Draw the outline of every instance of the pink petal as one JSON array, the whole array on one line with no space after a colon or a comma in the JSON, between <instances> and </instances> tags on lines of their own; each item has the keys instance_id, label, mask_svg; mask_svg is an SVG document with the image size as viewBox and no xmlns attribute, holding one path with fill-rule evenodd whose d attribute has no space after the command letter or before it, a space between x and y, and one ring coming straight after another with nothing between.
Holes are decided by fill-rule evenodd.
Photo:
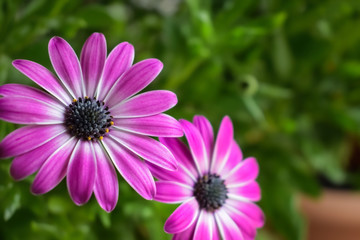
<instances>
[{"instance_id":1,"label":"pink petal","mask_svg":"<svg viewBox=\"0 0 360 240\"><path fill-rule=\"evenodd\" d=\"M117 45L111 52L106 60L102 79L98 89L98 99L103 100L108 93L110 89L123 73L130 68L133 62L134 56L134 49L132 45L126 42L124 42Z\"/></svg>"},{"instance_id":2,"label":"pink petal","mask_svg":"<svg viewBox=\"0 0 360 240\"><path fill-rule=\"evenodd\" d=\"M228 197L234 199L242 200L247 199L251 201L259 201L261 198L261 191L259 186L257 182L251 182L247 184L242 186L234 187L228 187Z\"/></svg>"},{"instance_id":3,"label":"pink petal","mask_svg":"<svg viewBox=\"0 0 360 240\"><path fill-rule=\"evenodd\" d=\"M193 239L213 239L213 235L217 234L216 229L217 228L213 214L213 213L202 210L200 213L195 230Z\"/></svg>"},{"instance_id":4,"label":"pink petal","mask_svg":"<svg viewBox=\"0 0 360 240\"><path fill-rule=\"evenodd\" d=\"M41 101L30 98L20 97L13 97L9 98L5 97L0 99L0 119L11 122L19 124L59 124L63 123L64 117L64 110L62 111L48 104Z\"/></svg>"},{"instance_id":5,"label":"pink petal","mask_svg":"<svg viewBox=\"0 0 360 240\"><path fill-rule=\"evenodd\" d=\"M233 126L231 121L229 117L225 116L222 121L217 136L213 154L211 162L211 172L214 172L218 170L216 169L222 168L222 165L226 163L226 161L229 156L232 145L233 137Z\"/></svg>"},{"instance_id":6,"label":"pink petal","mask_svg":"<svg viewBox=\"0 0 360 240\"><path fill-rule=\"evenodd\" d=\"M199 177L198 173L196 169L195 163L189 150L183 142L176 138L159 138L160 142L168 148L171 152L179 164L178 169L179 170L173 173L181 173L187 180L188 183L188 179L193 180L191 181L196 182L198 177Z\"/></svg>"},{"instance_id":7,"label":"pink petal","mask_svg":"<svg viewBox=\"0 0 360 240\"><path fill-rule=\"evenodd\" d=\"M194 222L197 218L199 213L199 206L196 199L193 196L192 198L181 204L170 216L165 223L164 227L164 231L171 234L178 233L184 231L190 227Z\"/></svg>"},{"instance_id":8,"label":"pink petal","mask_svg":"<svg viewBox=\"0 0 360 240\"><path fill-rule=\"evenodd\" d=\"M80 60L82 72L86 89L86 95L89 97L93 97L96 89L101 77L103 70L106 58L107 50L106 44L106 40L103 34L99 33L93 33L86 41L82 49Z\"/></svg>"},{"instance_id":9,"label":"pink petal","mask_svg":"<svg viewBox=\"0 0 360 240\"><path fill-rule=\"evenodd\" d=\"M232 185L241 184L245 182L252 181L256 179L258 175L259 171L259 167L257 162L255 158L253 157L249 157L236 166L228 175L224 175L224 178L227 185Z\"/></svg>"},{"instance_id":10,"label":"pink petal","mask_svg":"<svg viewBox=\"0 0 360 240\"><path fill-rule=\"evenodd\" d=\"M243 240L244 238L242 234L236 224L225 211L224 209L220 209L214 213L215 217L222 239L231 240Z\"/></svg>"},{"instance_id":11,"label":"pink petal","mask_svg":"<svg viewBox=\"0 0 360 240\"><path fill-rule=\"evenodd\" d=\"M87 202L90 198L94 187L96 172L96 164L93 150L91 141L85 141L79 140L78 144L70 160L67 172L67 184L70 195L72 199L77 205L81 205Z\"/></svg>"},{"instance_id":12,"label":"pink petal","mask_svg":"<svg viewBox=\"0 0 360 240\"><path fill-rule=\"evenodd\" d=\"M170 116L165 114L159 114L154 116L135 118L127 118L113 119L115 127L122 130L129 132L138 134L145 135L160 137L180 137L183 135L182 128L178 121Z\"/></svg>"},{"instance_id":13,"label":"pink petal","mask_svg":"<svg viewBox=\"0 0 360 240\"><path fill-rule=\"evenodd\" d=\"M133 134L118 130L111 131L111 136L118 142L136 154L148 161L158 166L168 170L173 171L177 169L177 163L174 157L168 149L163 145L159 142L149 137Z\"/></svg>"},{"instance_id":14,"label":"pink petal","mask_svg":"<svg viewBox=\"0 0 360 240\"><path fill-rule=\"evenodd\" d=\"M0 158L6 158L11 157L25 153L30 151L40 146L54 138L58 135L64 133L66 130L63 125L52 125L48 126L28 126L20 128L14 131L8 135L1 141L0 146Z\"/></svg>"},{"instance_id":15,"label":"pink petal","mask_svg":"<svg viewBox=\"0 0 360 240\"><path fill-rule=\"evenodd\" d=\"M74 51L70 45L63 39L59 37L53 37L50 41L48 46L50 59L53 66L57 74L74 98L83 97L84 93L83 89L82 76L80 65L79 61Z\"/></svg>"},{"instance_id":16,"label":"pink petal","mask_svg":"<svg viewBox=\"0 0 360 240\"><path fill-rule=\"evenodd\" d=\"M195 220L193 224L184 231L174 234L172 240L189 240L193 239L194 231L195 231L196 223L197 221Z\"/></svg>"},{"instance_id":17,"label":"pink petal","mask_svg":"<svg viewBox=\"0 0 360 240\"><path fill-rule=\"evenodd\" d=\"M214 140L213 128L212 128L211 124L208 119L203 116L196 115L198 116L194 116L193 120L193 124L197 127L202 136L206 147L208 156L212 156L212 152L213 148Z\"/></svg>"},{"instance_id":18,"label":"pink petal","mask_svg":"<svg viewBox=\"0 0 360 240\"><path fill-rule=\"evenodd\" d=\"M155 90L153 91L145 92L120 103L114 106L109 110L115 118L128 118L143 117L155 115L163 112L168 110L177 104L177 97L173 92L162 90Z\"/></svg>"},{"instance_id":19,"label":"pink petal","mask_svg":"<svg viewBox=\"0 0 360 240\"><path fill-rule=\"evenodd\" d=\"M239 212L237 210L227 206L224 206L224 209L226 212L235 223L236 223L244 237L245 240L251 240L255 239L256 235L256 227L252 223L246 216Z\"/></svg>"},{"instance_id":20,"label":"pink petal","mask_svg":"<svg viewBox=\"0 0 360 240\"><path fill-rule=\"evenodd\" d=\"M182 119L178 120L182 126L192 154L195 163L200 174L205 174L209 172L209 159L207 155L207 152L205 144L201 135L198 129L191 123L186 120Z\"/></svg>"},{"instance_id":21,"label":"pink petal","mask_svg":"<svg viewBox=\"0 0 360 240\"><path fill-rule=\"evenodd\" d=\"M64 109L64 105L59 102L59 101L55 99L50 95L46 93L35 88L24 85L18 84L7 84L0 86L0 94L4 97L12 98L13 97L23 97L35 99L48 104L59 109Z\"/></svg>"},{"instance_id":22,"label":"pink petal","mask_svg":"<svg viewBox=\"0 0 360 240\"><path fill-rule=\"evenodd\" d=\"M150 172L145 163L132 153L114 141L109 138L104 138L103 144L107 152L111 158L115 166L119 172L123 177L135 191L139 193L142 197L148 200L152 200L155 194L156 189L154 180Z\"/></svg>"},{"instance_id":23,"label":"pink petal","mask_svg":"<svg viewBox=\"0 0 360 240\"><path fill-rule=\"evenodd\" d=\"M246 216L251 220L255 227L259 228L263 227L265 220L265 216L260 207L255 204L251 202L247 202L231 199L227 199L226 204L231 207L235 209Z\"/></svg>"},{"instance_id":24,"label":"pink petal","mask_svg":"<svg viewBox=\"0 0 360 240\"><path fill-rule=\"evenodd\" d=\"M233 140L231 146L230 154L224 164L214 171L214 173L221 173L222 176L226 176L235 168L240 164L243 158L243 155L239 146L236 142L237 141Z\"/></svg>"},{"instance_id":25,"label":"pink petal","mask_svg":"<svg viewBox=\"0 0 360 240\"><path fill-rule=\"evenodd\" d=\"M100 205L105 211L109 212L113 210L117 204L119 191L118 186L118 181L116 172L112 163L107 157L104 151L98 143L93 144L96 157L97 173L95 182L94 193L96 198Z\"/></svg>"},{"instance_id":26,"label":"pink petal","mask_svg":"<svg viewBox=\"0 0 360 240\"><path fill-rule=\"evenodd\" d=\"M163 65L159 60L155 59L146 59L134 65L122 75L120 79L115 82L108 94L105 98L104 101L110 108L122 101L128 98L137 93L143 89L155 79L162 69Z\"/></svg>"},{"instance_id":27,"label":"pink petal","mask_svg":"<svg viewBox=\"0 0 360 240\"><path fill-rule=\"evenodd\" d=\"M67 142L55 151L45 162L40 169L35 178L32 185L31 189L32 193L37 195L39 194L43 194L51 190L60 183L63 178L65 177L67 170L68 163L71 155L75 147L77 140L73 137Z\"/></svg>"},{"instance_id":28,"label":"pink petal","mask_svg":"<svg viewBox=\"0 0 360 240\"><path fill-rule=\"evenodd\" d=\"M60 82L49 70L42 66L34 62L26 60L15 60L12 65L29 78L47 91L53 95L63 103L66 105L71 103L71 97L63 87Z\"/></svg>"},{"instance_id":29,"label":"pink petal","mask_svg":"<svg viewBox=\"0 0 360 240\"><path fill-rule=\"evenodd\" d=\"M11 165L10 172L11 176L16 180L20 180L32 174L40 169L40 168L48 157L59 148L67 141L69 140L70 136L67 134L61 134L39 147L33 150L16 157L13 161Z\"/></svg>"},{"instance_id":30,"label":"pink petal","mask_svg":"<svg viewBox=\"0 0 360 240\"><path fill-rule=\"evenodd\" d=\"M192 197L193 195L193 191L192 187L187 185L176 182L166 181L157 181L159 182L155 182L156 186L156 194L154 200L157 201L167 203L180 203Z\"/></svg>"}]
</instances>

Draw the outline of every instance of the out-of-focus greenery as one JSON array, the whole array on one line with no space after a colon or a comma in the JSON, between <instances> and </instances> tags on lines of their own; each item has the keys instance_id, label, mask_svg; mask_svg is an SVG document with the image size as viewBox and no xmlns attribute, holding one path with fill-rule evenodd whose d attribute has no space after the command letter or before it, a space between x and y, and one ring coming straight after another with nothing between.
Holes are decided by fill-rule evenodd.
<instances>
[{"instance_id":1,"label":"out-of-focus greenery","mask_svg":"<svg viewBox=\"0 0 360 240\"><path fill-rule=\"evenodd\" d=\"M122 40L134 44L136 51L135 62L153 56L164 62L164 69L158 78L148 89L170 89L178 94L179 104L169 113L178 118L192 119L195 114L204 114L211 120L216 131L222 117L227 114L232 118L236 131L235 135L243 150L245 156L255 156L260 164L259 182L262 188L263 199L259 203L266 214L267 224L259 233L257 239L288 239L295 240L304 238L305 228L304 220L299 213L297 199L299 192L316 196L322 191L317 176L321 175L335 183L359 183L358 169L348 168L352 153L359 148L360 120L360 0L293 1L283 0L135 0L121 1L69 0L57 1L35 0L31 1L11 0L0 0L0 84L11 83L35 84L15 70L10 64L13 59L30 59L52 69L47 52L47 43L52 36L60 36L68 40L78 54L86 38L94 31L105 33L109 51ZM163 230L163 223L176 206L143 200L121 179L119 202L112 214L103 212L93 197L88 204L78 208L69 198L64 181L52 191L42 196L32 196L29 190L33 177L17 183L9 175L10 159L0 161L0 239L171 239ZM0 139L19 126L0 121Z\"/></svg>"}]
</instances>

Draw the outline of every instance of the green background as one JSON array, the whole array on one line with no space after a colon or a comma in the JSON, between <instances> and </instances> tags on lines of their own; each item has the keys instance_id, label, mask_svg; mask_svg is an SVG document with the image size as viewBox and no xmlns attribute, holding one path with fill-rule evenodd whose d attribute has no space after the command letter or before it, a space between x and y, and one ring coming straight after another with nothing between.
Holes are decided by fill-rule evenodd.
<instances>
[{"instance_id":1,"label":"green background","mask_svg":"<svg viewBox=\"0 0 360 240\"><path fill-rule=\"evenodd\" d=\"M72 0L56 1L36 0L32 1L0 0L0 84L19 83L35 86L33 82L22 75L11 66L11 61L18 58L32 60L52 69L48 56L47 45L52 36L60 36L66 39L79 55L86 38L93 32L102 32L107 38L108 52L120 42L127 41L133 44L136 52L135 62L152 57L160 59L164 64L164 69L157 79L147 89L166 89L174 91L178 96L179 104L167 113L176 117L191 120L195 114L202 114L208 117L216 131L223 116L228 115L232 118L235 128L235 136L245 156L256 156L260 165L259 181L263 197L259 203L266 215L266 226L258 232L257 239L304 239L306 232L306 221L298 211L298 197L300 193L319 197L322 191L324 179L336 185L345 185L359 189L360 84L360 0L300 0L296 1L282 0L159 0L98 1ZM171 239L163 230L163 223L176 206L147 201L134 192L124 180L120 179L119 202L114 211L108 214L99 207L93 196L87 205L77 208L68 195L64 181L52 191L42 196L32 196L29 189L33 176L19 182L12 180L9 174L10 159L0 161L0 239ZM0 139L20 126L0 121Z\"/></svg>"}]
</instances>

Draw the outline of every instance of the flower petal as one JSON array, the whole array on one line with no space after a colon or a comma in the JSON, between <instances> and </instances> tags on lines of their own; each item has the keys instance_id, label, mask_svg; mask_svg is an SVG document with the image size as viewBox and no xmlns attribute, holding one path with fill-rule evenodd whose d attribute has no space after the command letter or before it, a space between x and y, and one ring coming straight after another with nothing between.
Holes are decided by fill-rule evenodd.
<instances>
[{"instance_id":1,"label":"flower petal","mask_svg":"<svg viewBox=\"0 0 360 240\"><path fill-rule=\"evenodd\" d=\"M105 211L109 212L113 210L117 204L119 191L117 175L111 160L108 159L104 151L98 143L93 144L94 150L96 156L97 172L95 183L94 192L96 198L100 205Z\"/></svg>"},{"instance_id":2,"label":"flower petal","mask_svg":"<svg viewBox=\"0 0 360 240\"><path fill-rule=\"evenodd\" d=\"M163 112L168 110L177 104L177 97L173 92L164 90L155 90L153 91L145 92L120 103L110 108L112 115L116 118L128 118L143 117L155 115Z\"/></svg>"},{"instance_id":3,"label":"flower petal","mask_svg":"<svg viewBox=\"0 0 360 240\"><path fill-rule=\"evenodd\" d=\"M101 82L98 87L98 92L97 92L99 100L103 100L107 94L110 89L123 73L130 68L133 62L134 56L134 48L130 43L124 42L117 45L111 52L106 60L103 74Z\"/></svg>"},{"instance_id":4,"label":"flower petal","mask_svg":"<svg viewBox=\"0 0 360 240\"><path fill-rule=\"evenodd\" d=\"M214 218L213 213L202 210L200 213L195 230L193 239L195 240L198 239L213 239L213 235L217 234L216 230L216 226Z\"/></svg>"},{"instance_id":5,"label":"flower petal","mask_svg":"<svg viewBox=\"0 0 360 240\"><path fill-rule=\"evenodd\" d=\"M148 200L152 200L154 196L156 191L155 184L154 180L150 172L145 163L132 153L122 146L118 144L110 138L104 138L103 144L107 152L111 158L115 166L119 172L123 177L135 191L139 193L142 197Z\"/></svg>"},{"instance_id":6,"label":"flower petal","mask_svg":"<svg viewBox=\"0 0 360 240\"><path fill-rule=\"evenodd\" d=\"M58 109L38 100L22 97L13 97L11 98L5 97L0 99L0 119L11 122L19 124L58 124L63 123L64 113Z\"/></svg>"},{"instance_id":7,"label":"flower petal","mask_svg":"<svg viewBox=\"0 0 360 240\"><path fill-rule=\"evenodd\" d=\"M31 187L32 193L37 195L46 193L51 190L60 183L63 178L65 177L67 170L68 163L71 155L73 151L76 151L75 147L77 140L73 137L63 145L54 152L45 162L40 169L35 178Z\"/></svg>"},{"instance_id":8,"label":"flower petal","mask_svg":"<svg viewBox=\"0 0 360 240\"><path fill-rule=\"evenodd\" d=\"M174 157L171 153L166 147L156 140L149 137L135 134L128 133L120 130L111 131L111 137L131 151L148 161L158 166L171 171L175 171L177 168L177 163Z\"/></svg>"},{"instance_id":9,"label":"flower petal","mask_svg":"<svg viewBox=\"0 0 360 240\"><path fill-rule=\"evenodd\" d=\"M66 130L63 125L49 125L51 126L45 125L47 126L26 126L18 129L14 131L8 135L1 141L0 146L0 158L6 158L11 157L25 153L30 151L40 146L54 138L58 135L64 133Z\"/></svg>"},{"instance_id":10,"label":"flower petal","mask_svg":"<svg viewBox=\"0 0 360 240\"><path fill-rule=\"evenodd\" d=\"M79 61L74 51L70 45L63 39L59 37L53 37L50 41L48 46L50 59L53 66L57 74L74 98L83 97L84 93L83 89L82 76L80 65Z\"/></svg>"},{"instance_id":11,"label":"flower petal","mask_svg":"<svg viewBox=\"0 0 360 240\"><path fill-rule=\"evenodd\" d=\"M208 119L206 117L197 115L198 116L194 116L193 120L193 124L197 127L202 136L206 147L208 156L211 156L212 154L213 147L214 141L214 135L212 126Z\"/></svg>"},{"instance_id":12,"label":"flower petal","mask_svg":"<svg viewBox=\"0 0 360 240\"><path fill-rule=\"evenodd\" d=\"M92 142L90 141L83 141L79 140L74 152L70 160L67 172L67 184L69 193L72 199L77 205L81 205L85 203L90 199L94 186L96 174L96 164L93 150L91 146Z\"/></svg>"},{"instance_id":13,"label":"flower petal","mask_svg":"<svg viewBox=\"0 0 360 240\"><path fill-rule=\"evenodd\" d=\"M169 217L165 223L164 227L164 231L171 234L178 233L184 231L190 227L194 222L197 218L199 213L199 206L196 199L193 196L192 198L181 204Z\"/></svg>"},{"instance_id":14,"label":"flower petal","mask_svg":"<svg viewBox=\"0 0 360 240\"><path fill-rule=\"evenodd\" d=\"M236 166L228 175L224 175L224 178L227 185L233 185L242 184L246 182L255 180L257 178L259 171L259 166L255 158L253 157L249 157Z\"/></svg>"},{"instance_id":15,"label":"flower petal","mask_svg":"<svg viewBox=\"0 0 360 240\"><path fill-rule=\"evenodd\" d=\"M228 191L228 197L234 199L242 200L246 199L252 201L259 201L261 198L261 191L259 186L257 182L250 182L248 184L236 187L227 187Z\"/></svg>"},{"instance_id":16,"label":"flower petal","mask_svg":"<svg viewBox=\"0 0 360 240\"><path fill-rule=\"evenodd\" d=\"M106 44L106 40L103 34L99 33L93 33L86 41L82 49L80 60L82 72L86 89L86 95L89 97L93 97L96 89L101 77L103 70L106 58L107 50Z\"/></svg>"},{"instance_id":17,"label":"flower petal","mask_svg":"<svg viewBox=\"0 0 360 240\"><path fill-rule=\"evenodd\" d=\"M222 239L231 240L243 240L244 238L242 234L236 224L225 211L224 209L220 209L214 213L215 217Z\"/></svg>"},{"instance_id":18,"label":"flower petal","mask_svg":"<svg viewBox=\"0 0 360 240\"><path fill-rule=\"evenodd\" d=\"M233 126L231 121L229 117L225 116L222 121L219 129L214 148L214 150L211 162L211 172L215 172L225 164L227 159L229 156L232 144L233 138Z\"/></svg>"},{"instance_id":19,"label":"flower petal","mask_svg":"<svg viewBox=\"0 0 360 240\"><path fill-rule=\"evenodd\" d=\"M116 104L128 98L137 93L143 89L149 84L153 81L163 68L163 64L159 60L155 59L147 59L142 61L135 64L121 76L119 80L117 80L110 90L108 94L104 100L110 108Z\"/></svg>"},{"instance_id":20,"label":"flower petal","mask_svg":"<svg viewBox=\"0 0 360 240\"><path fill-rule=\"evenodd\" d=\"M13 161L11 165L10 172L11 176L16 180L21 180L39 170L40 168L48 157L59 148L67 141L71 138L68 134L61 134L39 147L35 149L16 157Z\"/></svg>"},{"instance_id":21,"label":"flower petal","mask_svg":"<svg viewBox=\"0 0 360 240\"><path fill-rule=\"evenodd\" d=\"M136 118L128 118L114 119L114 127L129 132L138 134L145 135L160 137L179 137L183 136L182 128L178 121L170 116L165 114L158 114L158 115Z\"/></svg>"},{"instance_id":22,"label":"flower petal","mask_svg":"<svg viewBox=\"0 0 360 240\"><path fill-rule=\"evenodd\" d=\"M177 182L165 181L157 181L159 182L155 182L156 186L156 194L154 198L155 202L156 201L167 203L180 203L184 201L193 196L193 190L191 186L185 185Z\"/></svg>"},{"instance_id":23,"label":"flower petal","mask_svg":"<svg viewBox=\"0 0 360 240\"><path fill-rule=\"evenodd\" d=\"M265 216L263 212L260 208L260 207L255 204L251 202L247 202L231 199L227 199L226 204L231 207L235 209L241 213L247 216L257 228L260 228L264 226L265 218Z\"/></svg>"},{"instance_id":24,"label":"flower petal","mask_svg":"<svg viewBox=\"0 0 360 240\"><path fill-rule=\"evenodd\" d=\"M65 89L63 87L60 82L49 70L42 66L34 62L26 60L19 60L13 60L13 66L29 78L58 99L66 105L70 103L72 99Z\"/></svg>"},{"instance_id":25,"label":"flower petal","mask_svg":"<svg viewBox=\"0 0 360 240\"><path fill-rule=\"evenodd\" d=\"M229 156L226 160L224 164L218 168L215 172L219 174L220 172L222 176L226 176L235 168L240 164L243 158L243 155L241 150L239 146L236 142L237 141L233 140L231 146L231 148Z\"/></svg>"},{"instance_id":26,"label":"flower petal","mask_svg":"<svg viewBox=\"0 0 360 240\"><path fill-rule=\"evenodd\" d=\"M179 163L178 169L179 170L169 174L174 174L175 177L177 173L180 173L185 178L187 182L191 181L196 182L199 175L196 169L195 163L189 150L183 142L176 138L159 138L160 142L168 148L171 152L175 158L178 163Z\"/></svg>"},{"instance_id":27,"label":"flower petal","mask_svg":"<svg viewBox=\"0 0 360 240\"><path fill-rule=\"evenodd\" d=\"M46 93L35 88L24 85L18 84L7 84L0 86L0 94L4 97L12 98L13 97L23 97L35 99L48 104L59 109L64 109L64 105L62 104L57 100L56 100L50 95Z\"/></svg>"},{"instance_id":28,"label":"flower petal","mask_svg":"<svg viewBox=\"0 0 360 240\"><path fill-rule=\"evenodd\" d=\"M198 129L191 123L186 120L182 119L178 120L182 126L187 140L195 163L200 174L204 174L208 173L209 169L209 159L207 155L207 152L205 144L201 135Z\"/></svg>"},{"instance_id":29,"label":"flower petal","mask_svg":"<svg viewBox=\"0 0 360 240\"><path fill-rule=\"evenodd\" d=\"M184 231L177 233L173 235L172 240L189 240L193 239L194 232L196 225L196 219L193 224Z\"/></svg>"}]
</instances>

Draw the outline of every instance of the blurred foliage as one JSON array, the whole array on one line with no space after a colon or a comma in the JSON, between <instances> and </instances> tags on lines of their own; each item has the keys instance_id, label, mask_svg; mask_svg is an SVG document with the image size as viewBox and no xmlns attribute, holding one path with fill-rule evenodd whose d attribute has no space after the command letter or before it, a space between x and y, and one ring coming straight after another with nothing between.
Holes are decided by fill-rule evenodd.
<instances>
[{"instance_id":1,"label":"blurred foliage","mask_svg":"<svg viewBox=\"0 0 360 240\"><path fill-rule=\"evenodd\" d=\"M216 130L223 115L229 115L233 120L236 131L235 135L243 150L245 156L254 156L259 160L261 171L259 178L263 194L260 204L268 218L266 227L260 230L257 239L288 239L295 240L304 238L305 228L304 220L299 213L297 201L299 192L316 196L322 191L318 175L336 184L348 184L359 187L360 112L360 0L326 0L322 1L302 0L223 0L139 0L117 1L73 0L52 1L40 0L27 1L15 0L0 0L0 84L16 82L36 86L11 66L12 59L30 59L52 69L48 58L47 43L52 36L60 36L68 40L78 54L86 38L94 31L105 33L109 51L121 41L128 41L136 47L136 62L149 57L155 57L164 62L164 70L150 88L170 89L178 94L179 104L169 113L178 118L192 119L195 114L204 114L211 120ZM28 191L32 178L15 183L8 174L11 159L0 162L0 239L171 239L163 230L163 223L176 206L142 200L123 180L120 184L119 206L110 214L103 212L93 197L88 204L78 208L69 198L64 182L44 196L34 196ZM2 121L0 125L0 139L18 127Z\"/></svg>"}]
</instances>

